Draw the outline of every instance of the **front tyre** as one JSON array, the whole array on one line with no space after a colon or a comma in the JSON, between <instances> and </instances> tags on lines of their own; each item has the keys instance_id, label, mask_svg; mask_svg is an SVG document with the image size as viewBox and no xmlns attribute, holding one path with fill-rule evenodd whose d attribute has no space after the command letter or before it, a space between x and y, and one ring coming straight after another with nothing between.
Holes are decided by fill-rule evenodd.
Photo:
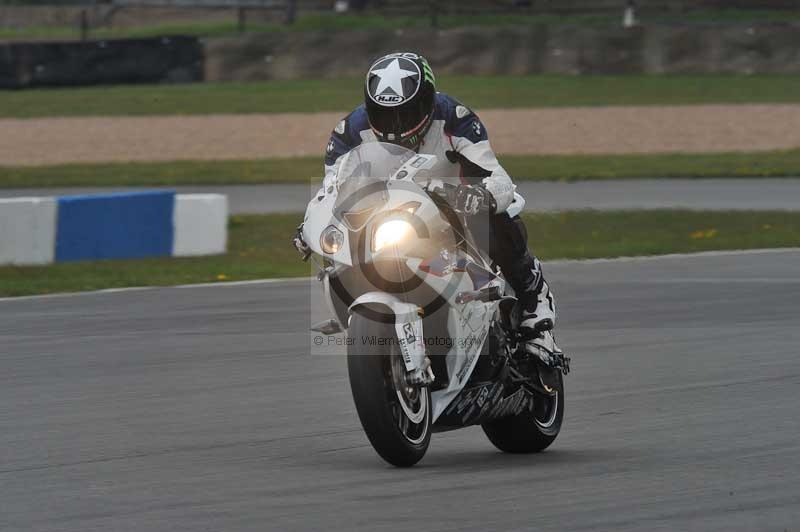
<instances>
[{"instance_id":1,"label":"front tyre","mask_svg":"<svg viewBox=\"0 0 800 532\"><path fill-rule=\"evenodd\" d=\"M564 411L564 389L563 376L559 370L557 391L549 395L536 393L534 412L528 412L503 418L483 424L482 428L492 444L503 452L512 453L533 453L543 451L554 441L559 434L563 419Z\"/></svg>"},{"instance_id":2,"label":"front tyre","mask_svg":"<svg viewBox=\"0 0 800 532\"><path fill-rule=\"evenodd\" d=\"M351 317L348 334L352 340L348 345L348 371L351 388L357 412L363 428L373 447L382 458L391 464L400 467L409 467L415 464L424 456L430 442L431 430L431 401L429 388L409 384L394 330L393 324L373 321L355 312Z\"/></svg>"}]
</instances>

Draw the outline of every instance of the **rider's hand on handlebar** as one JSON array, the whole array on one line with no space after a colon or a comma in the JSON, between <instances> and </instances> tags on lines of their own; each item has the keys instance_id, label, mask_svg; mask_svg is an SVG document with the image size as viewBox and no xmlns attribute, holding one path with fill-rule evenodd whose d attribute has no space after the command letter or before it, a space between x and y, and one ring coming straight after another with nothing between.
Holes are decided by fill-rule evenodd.
<instances>
[{"instance_id":1,"label":"rider's hand on handlebar","mask_svg":"<svg viewBox=\"0 0 800 532\"><path fill-rule=\"evenodd\" d=\"M484 212L493 213L496 209L496 201L490 192L482 185L461 185L456 189L454 209L458 212L468 215L473 215Z\"/></svg>"},{"instance_id":2,"label":"rider's hand on handlebar","mask_svg":"<svg viewBox=\"0 0 800 532\"><path fill-rule=\"evenodd\" d=\"M302 256L302 260L305 261L311 256L312 252L309 246L304 240L302 236L302 232L303 224L297 227L295 235L293 239L292 238L292 243L297 250Z\"/></svg>"}]
</instances>

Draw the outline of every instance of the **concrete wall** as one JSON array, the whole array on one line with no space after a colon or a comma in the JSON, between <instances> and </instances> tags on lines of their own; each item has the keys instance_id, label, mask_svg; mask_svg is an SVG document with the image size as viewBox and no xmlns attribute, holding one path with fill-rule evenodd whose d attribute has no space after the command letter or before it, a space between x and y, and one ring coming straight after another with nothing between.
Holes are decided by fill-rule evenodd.
<instances>
[{"instance_id":1,"label":"concrete wall","mask_svg":"<svg viewBox=\"0 0 800 532\"><path fill-rule=\"evenodd\" d=\"M26 5L0 5L0 28L41 27L77 27L79 15L85 10L90 27L135 27L150 26L156 21L160 24L175 24L205 22L235 21L237 17L236 9L221 7L184 6L180 7L119 5L123 2L103 2L93 5L86 2L68 2L63 5L48 5L43 0ZM439 0L439 12L460 14L503 13L527 15L547 13L556 14L610 14L621 18L625 0L530 0L530 8L514 8L514 0ZM800 9L800 0L637 0L637 12L646 18L651 15L678 14L695 10L732 9L786 10ZM382 7L376 9L377 1L370 2L374 13L388 15L413 15L428 18L430 13L429 0L381 0ZM333 0L297 0L297 13L301 16L309 13L332 14ZM285 8L270 9L248 9L247 20L284 22L286 17Z\"/></svg>"},{"instance_id":2,"label":"concrete wall","mask_svg":"<svg viewBox=\"0 0 800 532\"><path fill-rule=\"evenodd\" d=\"M201 81L203 73L203 47L196 37L162 37L149 39L125 39L101 41L67 42L13 43L0 44L0 88L20 88L50 86L161 82L167 81L176 82Z\"/></svg>"},{"instance_id":3,"label":"concrete wall","mask_svg":"<svg viewBox=\"0 0 800 532\"><path fill-rule=\"evenodd\" d=\"M13 199L0 199L0 264L37 265L53 262L55 248L56 208L56 202L54 198L15 198Z\"/></svg>"},{"instance_id":4,"label":"concrete wall","mask_svg":"<svg viewBox=\"0 0 800 532\"><path fill-rule=\"evenodd\" d=\"M170 191L143 191L143 192L65 196L57 198L58 207L56 231L56 247L55 258L57 262L85 260L171 256L174 238L173 219L175 193Z\"/></svg>"},{"instance_id":5,"label":"concrete wall","mask_svg":"<svg viewBox=\"0 0 800 532\"><path fill-rule=\"evenodd\" d=\"M478 27L433 31L429 29L382 31L259 33L200 41L192 37L173 37L100 41L0 44L0 87L20 88L43 86L179 81L241 81L279 79L361 77L368 62L386 52L413 48L429 57L437 72L448 74L517 75L544 73L574 74L771 73L800 73L800 23L763 23L746 25L659 25L635 27L546 26Z\"/></svg>"},{"instance_id":6,"label":"concrete wall","mask_svg":"<svg viewBox=\"0 0 800 532\"><path fill-rule=\"evenodd\" d=\"M689 73L800 73L800 23L741 25L665 25L631 28L597 28L581 26L485 27L436 31L424 30L398 30L394 32L357 31L336 33L306 32L279 35L253 34L240 37L208 39L206 44L205 78L209 81L360 77L369 61L386 52L413 48L427 56L437 72L450 74L515 75L542 73L580 74Z\"/></svg>"},{"instance_id":7,"label":"concrete wall","mask_svg":"<svg viewBox=\"0 0 800 532\"><path fill-rule=\"evenodd\" d=\"M68 261L169 256L193 256L225 253L227 243L227 197L219 194L177 195L168 191L40 198L0 199L0 264L13 264L26 265Z\"/></svg>"},{"instance_id":8,"label":"concrete wall","mask_svg":"<svg viewBox=\"0 0 800 532\"><path fill-rule=\"evenodd\" d=\"M219 254L226 252L227 240L227 223L228 213L227 196L219 194L190 194L186 195L177 195L174 214L174 241L172 255L177 256L189 256Z\"/></svg>"}]
</instances>

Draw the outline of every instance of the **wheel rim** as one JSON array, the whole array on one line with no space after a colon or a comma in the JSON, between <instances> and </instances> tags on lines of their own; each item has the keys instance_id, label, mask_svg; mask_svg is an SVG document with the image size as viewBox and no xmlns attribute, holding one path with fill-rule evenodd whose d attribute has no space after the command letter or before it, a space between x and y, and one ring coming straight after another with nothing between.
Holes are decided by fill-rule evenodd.
<instances>
[{"instance_id":1,"label":"wheel rim","mask_svg":"<svg viewBox=\"0 0 800 532\"><path fill-rule=\"evenodd\" d=\"M393 353L390 357L391 382L396 399L393 409L398 428L405 438L412 444L418 444L424 441L429 430L428 421L430 410L428 396L425 388L413 385L408 382L406 370L401 358L397 353Z\"/></svg>"},{"instance_id":2,"label":"wheel rim","mask_svg":"<svg viewBox=\"0 0 800 532\"><path fill-rule=\"evenodd\" d=\"M548 396L546 395L537 394L534 406L534 419L537 425L543 429L551 429L556 422L559 404L559 399L558 392Z\"/></svg>"}]
</instances>

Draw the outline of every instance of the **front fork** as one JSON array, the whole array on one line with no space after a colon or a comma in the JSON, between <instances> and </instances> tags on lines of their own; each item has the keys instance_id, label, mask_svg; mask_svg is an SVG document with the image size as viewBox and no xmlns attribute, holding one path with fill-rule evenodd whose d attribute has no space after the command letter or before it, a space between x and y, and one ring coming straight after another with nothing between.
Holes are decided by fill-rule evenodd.
<instances>
[{"instance_id":1,"label":"front fork","mask_svg":"<svg viewBox=\"0 0 800 532\"><path fill-rule=\"evenodd\" d=\"M431 363L426 353L423 328L423 309L415 304L403 302L393 295L384 292L372 291L363 294L354 300L348 309L351 315L355 312L361 312L369 316L369 312L377 312L376 319L393 318L396 336L405 368L407 372L407 378L410 383L420 385L430 385L436 380L431 367ZM375 307L386 309L392 316L383 315L381 311L376 311ZM366 308L371 309L367 313Z\"/></svg>"}]
</instances>

